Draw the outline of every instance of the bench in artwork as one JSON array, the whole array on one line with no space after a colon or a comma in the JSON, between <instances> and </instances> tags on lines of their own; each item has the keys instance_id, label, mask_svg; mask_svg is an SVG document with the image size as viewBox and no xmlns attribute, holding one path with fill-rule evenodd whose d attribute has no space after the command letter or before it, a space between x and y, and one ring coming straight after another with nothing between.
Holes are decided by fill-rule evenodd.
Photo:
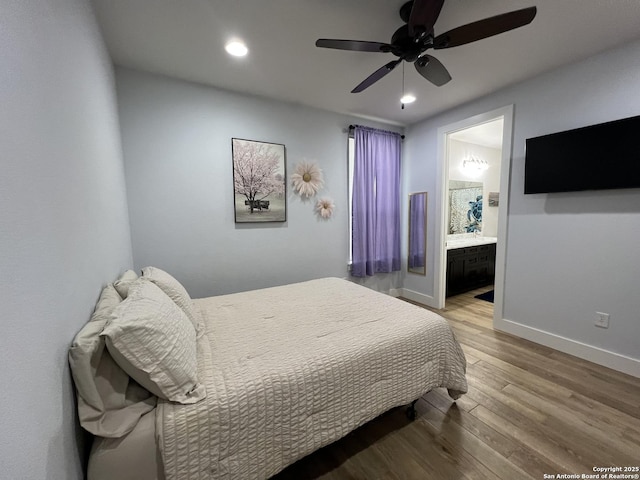
<instances>
[{"instance_id":1,"label":"bench in artwork","mask_svg":"<svg viewBox=\"0 0 640 480\"><path fill-rule=\"evenodd\" d=\"M264 200L252 200L254 201L245 200L244 204L249 207L253 206L253 209L264 210L262 209L268 210L269 208L269 203L271 202Z\"/></svg>"}]
</instances>

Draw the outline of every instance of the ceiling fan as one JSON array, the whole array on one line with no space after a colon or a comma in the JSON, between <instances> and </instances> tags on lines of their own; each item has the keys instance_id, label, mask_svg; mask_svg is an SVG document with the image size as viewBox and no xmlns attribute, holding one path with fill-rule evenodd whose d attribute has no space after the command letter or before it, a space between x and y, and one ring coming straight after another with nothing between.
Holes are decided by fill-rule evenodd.
<instances>
[{"instance_id":1,"label":"ceiling fan","mask_svg":"<svg viewBox=\"0 0 640 480\"><path fill-rule=\"evenodd\" d=\"M400 9L400 17L406 23L395 31L389 43L352 40L320 39L315 42L317 47L354 51L392 53L399 58L386 64L368 77L353 89L352 93L361 92L388 74L402 61L413 62L419 74L436 86L442 86L451 80L451 76L443 64L434 57L423 52L432 48L436 50L455 47L484 39L528 24L536 17L537 10L535 6L513 11L481 20L458 27L434 37L434 27L445 0L412 0L404 4Z\"/></svg>"}]
</instances>

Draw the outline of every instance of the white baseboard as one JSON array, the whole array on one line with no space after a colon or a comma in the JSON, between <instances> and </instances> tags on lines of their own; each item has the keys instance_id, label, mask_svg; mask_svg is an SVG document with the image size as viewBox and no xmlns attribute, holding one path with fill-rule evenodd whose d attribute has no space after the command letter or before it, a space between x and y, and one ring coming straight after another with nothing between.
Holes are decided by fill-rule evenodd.
<instances>
[{"instance_id":1,"label":"white baseboard","mask_svg":"<svg viewBox=\"0 0 640 480\"><path fill-rule=\"evenodd\" d=\"M413 301L433 308L437 308L436 303L434 297L410 290L411 289L402 288L398 289L399 295L397 295Z\"/></svg>"},{"instance_id":2,"label":"white baseboard","mask_svg":"<svg viewBox=\"0 0 640 480\"><path fill-rule=\"evenodd\" d=\"M388 295L397 298L401 296L402 296L402 289L397 289L393 288L395 289L391 289L388 291Z\"/></svg>"},{"instance_id":3,"label":"white baseboard","mask_svg":"<svg viewBox=\"0 0 640 480\"><path fill-rule=\"evenodd\" d=\"M503 319L498 321L494 321L494 328L513 335L554 349L589 361L636 377L640 379L640 360L579 342L574 340L528 326L507 319Z\"/></svg>"}]
</instances>

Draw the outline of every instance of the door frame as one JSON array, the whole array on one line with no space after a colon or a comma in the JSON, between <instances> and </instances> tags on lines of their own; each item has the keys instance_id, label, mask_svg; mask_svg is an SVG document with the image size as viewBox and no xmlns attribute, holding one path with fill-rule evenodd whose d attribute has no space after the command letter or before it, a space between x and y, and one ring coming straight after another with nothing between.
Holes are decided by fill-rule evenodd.
<instances>
[{"instance_id":1,"label":"door frame","mask_svg":"<svg viewBox=\"0 0 640 480\"><path fill-rule=\"evenodd\" d=\"M445 307L446 281L446 255L447 217L448 207L447 203L449 167L448 136L453 133L477 125L503 118L503 129L500 183L500 200L498 216L498 227L496 255L494 309L493 326L499 325L503 318L505 267L507 240L508 205L510 193L510 177L512 150L513 120L514 105L512 104L488 112L482 113L438 128L437 163L436 201L435 264L434 293L436 308L441 309Z\"/></svg>"}]
</instances>

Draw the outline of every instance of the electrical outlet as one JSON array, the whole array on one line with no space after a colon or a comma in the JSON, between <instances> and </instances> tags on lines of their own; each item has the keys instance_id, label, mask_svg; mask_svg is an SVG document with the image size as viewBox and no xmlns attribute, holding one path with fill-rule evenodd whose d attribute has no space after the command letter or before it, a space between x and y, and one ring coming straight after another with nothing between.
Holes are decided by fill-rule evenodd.
<instances>
[{"instance_id":1,"label":"electrical outlet","mask_svg":"<svg viewBox=\"0 0 640 480\"><path fill-rule=\"evenodd\" d=\"M595 327L606 328L604 329L609 328L609 323L610 315L607 313L600 312L596 312L596 319L594 323Z\"/></svg>"}]
</instances>

